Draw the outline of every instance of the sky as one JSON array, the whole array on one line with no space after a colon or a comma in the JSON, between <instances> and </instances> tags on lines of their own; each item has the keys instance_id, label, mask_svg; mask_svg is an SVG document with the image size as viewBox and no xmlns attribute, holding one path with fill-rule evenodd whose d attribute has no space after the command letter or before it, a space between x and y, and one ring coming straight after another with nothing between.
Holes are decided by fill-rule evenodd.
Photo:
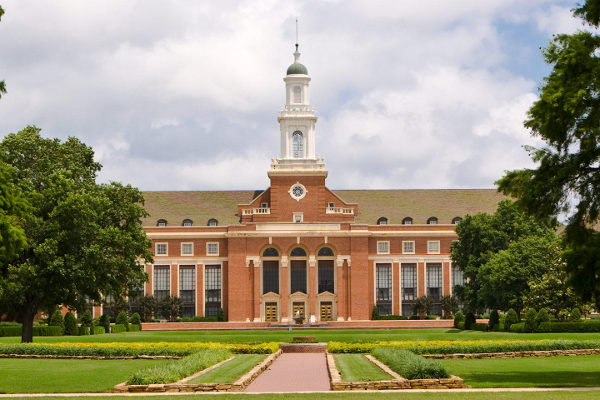
<instances>
[{"instance_id":1,"label":"sky","mask_svg":"<svg viewBox=\"0 0 600 400\"><path fill-rule=\"evenodd\" d=\"M583 27L570 13L577 1L543 0L332 0L314 1L254 0L250 1L134 0L0 0L5 13L0 22L0 80L5 80L8 93L0 99L0 138L32 124L42 129L42 136L63 139L73 135L91 147L103 168L98 177L100 182L117 181L146 190L216 190L265 189L269 184L267 174L271 158L280 155L278 115L285 102L283 75L293 60L296 17L299 21L300 59L311 75L311 103L318 113L316 153L324 158L329 175L327 186L336 189L492 188L505 171L534 166L522 145L541 145L523 126L527 111L535 100L542 80L550 71L540 53L554 34L573 32Z\"/></svg>"}]
</instances>

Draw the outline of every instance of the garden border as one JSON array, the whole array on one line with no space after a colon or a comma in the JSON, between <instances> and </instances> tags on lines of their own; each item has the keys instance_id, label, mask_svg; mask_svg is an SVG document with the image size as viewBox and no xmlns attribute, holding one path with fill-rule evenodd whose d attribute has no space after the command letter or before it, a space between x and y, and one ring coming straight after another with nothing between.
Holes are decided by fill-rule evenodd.
<instances>
[{"instance_id":1,"label":"garden border","mask_svg":"<svg viewBox=\"0 0 600 400\"><path fill-rule=\"evenodd\" d=\"M589 355L600 355L600 349L573 349L571 350L548 350L530 351L508 352L471 353L438 354L421 354L422 357L429 359L475 359L498 358L515 358L538 357L574 356Z\"/></svg>"}]
</instances>

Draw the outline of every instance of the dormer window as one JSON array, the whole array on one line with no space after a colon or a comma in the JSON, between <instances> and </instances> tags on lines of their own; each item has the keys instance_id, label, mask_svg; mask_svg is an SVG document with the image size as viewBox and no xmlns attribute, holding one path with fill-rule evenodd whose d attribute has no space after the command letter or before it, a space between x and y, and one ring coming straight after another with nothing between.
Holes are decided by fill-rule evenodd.
<instances>
[{"instance_id":1,"label":"dormer window","mask_svg":"<svg viewBox=\"0 0 600 400\"><path fill-rule=\"evenodd\" d=\"M182 222L182 226L187 227L193 226L192 225L193 223L191 219L184 219Z\"/></svg>"},{"instance_id":2,"label":"dormer window","mask_svg":"<svg viewBox=\"0 0 600 400\"><path fill-rule=\"evenodd\" d=\"M461 220L462 222L462 218L457 216L458 217L454 217L452 220L452 224L458 224Z\"/></svg>"},{"instance_id":3,"label":"dormer window","mask_svg":"<svg viewBox=\"0 0 600 400\"><path fill-rule=\"evenodd\" d=\"M302 103L302 88L299 86L295 86L293 89L293 102L296 103Z\"/></svg>"},{"instance_id":4,"label":"dormer window","mask_svg":"<svg viewBox=\"0 0 600 400\"><path fill-rule=\"evenodd\" d=\"M293 158L302 158L304 154L303 151L303 135L301 131L294 131L292 135L292 154Z\"/></svg>"},{"instance_id":5,"label":"dormer window","mask_svg":"<svg viewBox=\"0 0 600 400\"><path fill-rule=\"evenodd\" d=\"M166 227L167 225L167 221L164 219L159 219L157 222L157 226L160 227Z\"/></svg>"},{"instance_id":6,"label":"dormer window","mask_svg":"<svg viewBox=\"0 0 600 400\"><path fill-rule=\"evenodd\" d=\"M216 219L212 218L210 220L209 218L207 225L210 226L216 226L218 225L218 221Z\"/></svg>"},{"instance_id":7,"label":"dormer window","mask_svg":"<svg viewBox=\"0 0 600 400\"><path fill-rule=\"evenodd\" d=\"M413 223L413 219L410 217L406 217L402 220L402 224L405 225L409 225Z\"/></svg>"},{"instance_id":8,"label":"dormer window","mask_svg":"<svg viewBox=\"0 0 600 400\"><path fill-rule=\"evenodd\" d=\"M429 219L428 217L427 224L428 224L435 225L433 224L438 224L438 218L436 217L430 217Z\"/></svg>"},{"instance_id":9,"label":"dormer window","mask_svg":"<svg viewBox=\"0 0 600 400\"><path fill-rule=\"evenodd\" d=\"M387 225L388 223L388 219L385 217L380 217L377 221L377 225Z\"/></svg>"},{"instance_id":10,"label":"dormer window","mask_svg":"<svg viewBox=\"0 0 600 400\"><path fill-rule=\"evenodd\" d=\"M261 208L265 209L268 208L268 203L264 202L262 203L261 204Z\"/></svg>"}]
</instances>

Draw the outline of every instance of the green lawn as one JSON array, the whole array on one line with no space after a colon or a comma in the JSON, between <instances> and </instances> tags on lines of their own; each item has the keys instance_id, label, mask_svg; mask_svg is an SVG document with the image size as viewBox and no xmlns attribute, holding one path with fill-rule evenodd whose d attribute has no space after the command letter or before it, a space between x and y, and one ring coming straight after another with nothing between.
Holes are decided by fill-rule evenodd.
<instances>
[{"instance_id":1,"label":"green lawn","mask_svg":"<svg viewBox=\"0 0 600 400\"><path fill-rule=\"evenodd\" d=\"M115 385L124 381L133 373L142 368L154 366L166 361L163 360L87 360L65 359L0 359L0 393L30 393L47 392L51 393L70 392L98 392L111 390Z\"/></svg>"},{"instance_id":2,"label":"green lawn","mask_svg":"<svg viewBox=\"0 0 600 400\"><path fill-rule=\"evenodd\" d=\"M243 354L235 356L235 358L187 383L233 383L259 363L263 361L266 357L266 355L260 354Z\"/></svg>"},{"instance_id":3,"label":"green lawn","mask_svg":"<svg viewBox=\"0 0 600 400\"><path fill-rule=\"evenodd\" d=\"M452 329L400 329L386 330L382 329L360 330L324 330L288 330L208 331L160 331L134 332L83 336L34 337L34 342L42 343L63 342L192 342L196 341L231 343L259 343L271 341L282 342L290 342L294 336L315 336L318 341L364 342L402 340L492 340L496 339L531 340L535 339L568 340L598 340L598 333L545 333L523 334L500 332L463 331ZM20 337L0 337L0 343L20 343Z\"/></svg>"},{"instance_id":4,"label":"green lawn","mask_svg":"<svg viewBox=\"0 0 600 400\"><path fill-rule=\"evenodd\" d=\"M467 384L473 387L600 387L600 356L592 356L539 357L527 358L499 359L463 360L440 360L451 374L459 376L464 379Z\"/></svg>"},{"instance_id":5,"label":"green lawn","mask_svg":"<svg viewBox=\"0 0 600 400\"><path fill-rule=\"evenodd\" d=\"M363 354L339 354L334 356L335 363L344 381L374 381L392 379L392 377L383 371L369 360Z\"/></svg>"}]
</instances>

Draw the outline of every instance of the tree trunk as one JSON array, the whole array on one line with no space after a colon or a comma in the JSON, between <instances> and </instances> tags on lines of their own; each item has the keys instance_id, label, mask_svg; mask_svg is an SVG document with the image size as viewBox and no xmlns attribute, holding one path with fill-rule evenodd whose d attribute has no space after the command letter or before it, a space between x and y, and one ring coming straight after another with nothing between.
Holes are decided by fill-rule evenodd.
<instances>
[{"instance_id":1,"label":"tree trunk","mask_svg":"<svg viewBox=\"0 0 600 400\"><path fill-rule=\"evenodd\" d=\"M37 308L30 304L29 304L24 307L22 317L22 334L21 343L31 343L33 340L33 321L35 316L37 312Z\"/></svg>"}]
</instances>

